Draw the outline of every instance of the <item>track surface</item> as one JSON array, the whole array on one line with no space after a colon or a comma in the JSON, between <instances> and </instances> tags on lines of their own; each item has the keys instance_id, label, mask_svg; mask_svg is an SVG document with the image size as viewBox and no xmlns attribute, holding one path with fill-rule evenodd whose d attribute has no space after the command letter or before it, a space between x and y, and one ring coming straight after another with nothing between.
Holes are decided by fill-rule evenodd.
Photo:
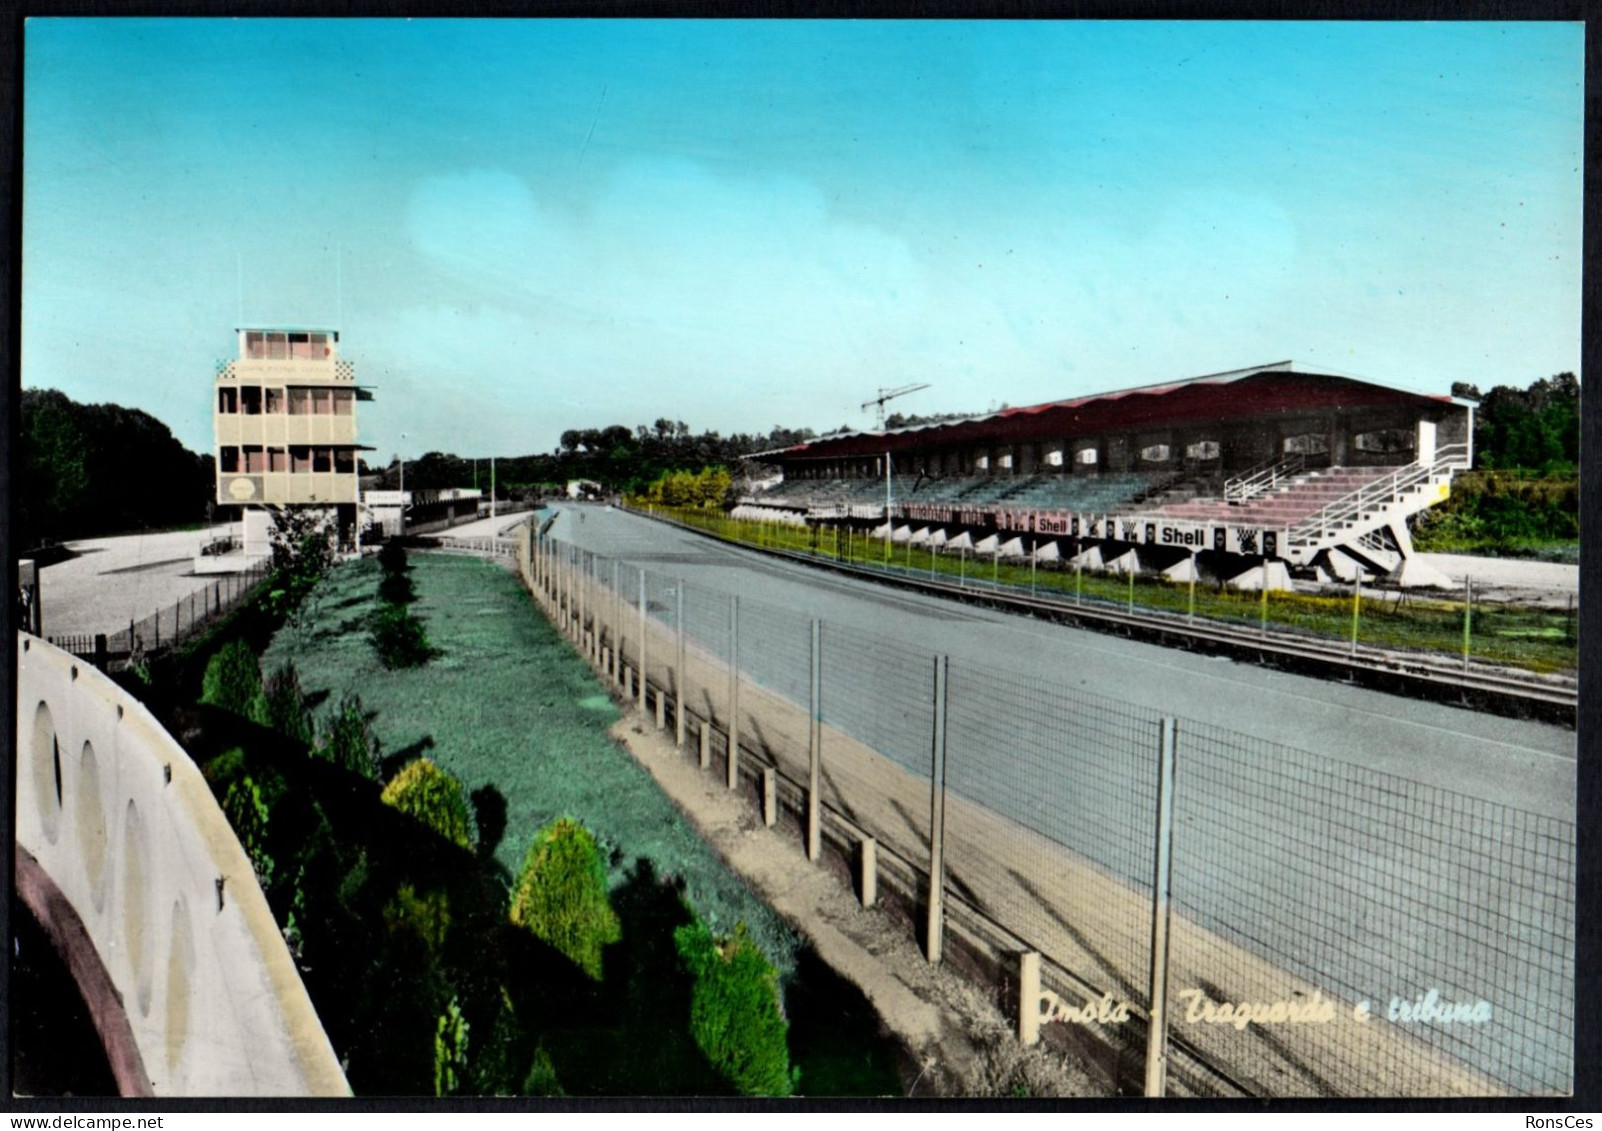
<instances>
[{"instance_id":1,"label":"track surface","mask_svg":"<svg viewBox=\"0 0 1602 1131\"><path fill-rule=\"evenodd\" d=\"M894 639L925 656L943 652L977 665L1038 677L1059 673L1065 687L1176 715L1541 815L1572 821L1575 811L1576 733L1561 727L1488 715L1165 648L886 588L782 562L623 512L596 507L561 507L551 532L559 539L663 573L805 615Z\"/></svg>"}]
</instances>

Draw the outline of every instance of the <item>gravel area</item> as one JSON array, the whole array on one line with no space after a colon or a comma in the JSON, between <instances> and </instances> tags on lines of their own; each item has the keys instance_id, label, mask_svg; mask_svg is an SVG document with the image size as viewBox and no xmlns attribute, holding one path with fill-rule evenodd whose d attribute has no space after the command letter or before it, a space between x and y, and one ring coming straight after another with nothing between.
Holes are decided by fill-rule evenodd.
<instances>
[{"instance_id":1,"label":"gravel area","mask_svg":"<svg viewBox=\"0 0 1602 1131\"><path fill-rule=\"evenodd\" d=\"M1489 600L1561 606L1579 598L1579 566L1571 564L1453 554L1428 553L1418 555L1423 561L1441 571L1461 585L1466 577L1471 579L1482 597Z\"/></svg>"},{"instance_id":2,"label":"gravel area","mask_svg":"<svg viewBox=\"0 0 1602 1131\"><path fill-rule=\"evenodd\" d=\"M78 556L41 569L41 594L44 634L56 636L79 633L114 632L163 608L219 581L222 575L197 575L194 571L194 559L204 542L235 532L238 526L222 525L205 530L158 532L83 540L65 544Z\"/></svg>"}]
</instances>

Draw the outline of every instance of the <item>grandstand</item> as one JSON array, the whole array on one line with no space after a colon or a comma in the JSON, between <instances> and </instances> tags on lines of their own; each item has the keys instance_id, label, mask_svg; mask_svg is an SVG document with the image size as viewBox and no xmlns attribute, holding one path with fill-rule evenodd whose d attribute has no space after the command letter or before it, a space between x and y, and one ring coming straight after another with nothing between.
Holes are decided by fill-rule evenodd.
<instances>
[{"instance_id":1,"label":"grandstand","mask_svg":"<svg viewBox=\"0 0 1602 1131\"><path fill-rule=\"evenodd\" d=\"M1472 405L1448 396L1429 396L1346 376L1307 371L1285 362L901 429L835 435L751 457L779 469L783 479L744 498L737 513L816 525L843 523L918 544L991 546L996 553L1185 577L1200 573L1243 587L1287 584L1292 574L1326 581L1384 577L1403 585L1446 584L1414 556L1406 519L1449 496L1452 473L1471 466Z\"/></svg>"}]
</instances>

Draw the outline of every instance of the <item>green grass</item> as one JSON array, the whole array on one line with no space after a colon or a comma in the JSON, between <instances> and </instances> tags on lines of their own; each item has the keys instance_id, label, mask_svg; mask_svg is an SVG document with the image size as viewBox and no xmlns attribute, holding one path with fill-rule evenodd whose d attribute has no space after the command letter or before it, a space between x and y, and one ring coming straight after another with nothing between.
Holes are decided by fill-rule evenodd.
<instances>
[{"instance_id":1,"label":"green grass","mask_svg":"<svg viewBox=\"0 0 1602 1131\"><path fill-rule=\"evenodd\" d=\"M436 655L420 669L385 670L362 630L364 618L378 607L379 568L372 558L335 568L315 595L316 622L296 640L293 633L279 632L263 658L268 671L292 658L308 695L327 692L325 703L335 705L346 692L360 694L389 775L404 762L425 755L463 782L467 794L504 798L505 827L491 851L508 878L515 876L538 830L560 816L570 816L596 834L614 891L624 885L641 857L654 862L656 874L681 881L685 898L714 933L732 934L741 921L785 977L793 971L798 939L738 878L732 875L638 764L605 734L617 717L594 674L539 614L515 578L499 566L466 556L415 553L410 563L419 598L411 608L425 620Z\"/></svg>"},{"instance_id":2,"label":"green grass","mask_svg":"<svg viewBox=\"0 0 1602 1131\"><path fill-rule=\"evenodd\" d=\"M1350 594L1270 593L1266 596L1201 582L1193 586L1159 577L1130 577L1051 566L997 562L993 556L939 552L829 527L809 528L728 518L714 510L654 508L659 513L726 540L923 577L934 577L983 589L995 587L1077 601L1194 616L1201 619L1301 633L1330 640L1351 641L1353 632L1353 601ZM1469 654L1473 660L1545 672L1572 671L1578 667L1573 618L1566 612L1521 606L1475 604L1469 622ZM1464 610L1462 601L1391 593L1382 599L1362 598L1357 605L1357 642L1367 646L1461 656L1464 648Z\"/></svg>"}]
</instances>

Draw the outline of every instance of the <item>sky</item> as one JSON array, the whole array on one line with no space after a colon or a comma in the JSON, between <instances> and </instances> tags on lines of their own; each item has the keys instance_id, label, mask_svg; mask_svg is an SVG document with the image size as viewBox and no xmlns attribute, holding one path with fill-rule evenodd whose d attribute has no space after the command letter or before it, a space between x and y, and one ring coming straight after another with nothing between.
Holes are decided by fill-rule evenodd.
<instances>
[{"instance_id":1,"label":"sky","mask_svg":"<svg viewBox=\"0 0 1602 1131\"><path fill-rule=\"evenodd\" d=\"M930 22L263 20L33 18L25 24L22 384L147 410L195 451L213 451L211 382L240 325L332 325L375 399L357 417L374 462L436 450L477 457L552 451L564 430L673 420L720 432L873 426L861 404L886 387L932 386L889 403L892 412L980 412L1280 361L1444 395L1457 380L1488 388L1580 369L1583 29L1580 23Z\"/></svg>"}]
</instances>

